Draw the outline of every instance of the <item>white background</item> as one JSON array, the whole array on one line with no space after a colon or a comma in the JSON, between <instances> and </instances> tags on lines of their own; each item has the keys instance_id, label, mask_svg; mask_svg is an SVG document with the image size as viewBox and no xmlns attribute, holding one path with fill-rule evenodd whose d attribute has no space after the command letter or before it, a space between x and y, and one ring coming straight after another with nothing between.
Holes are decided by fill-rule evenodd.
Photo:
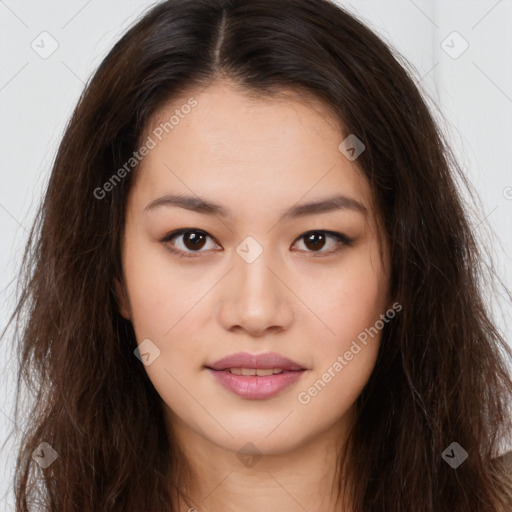
<instances>
[{"instance_id":1,"label":"white background","mask_svg":"<svg viewBox=\"0 0 512 512\"><path fill-rule=\"evenodd\" d=\"M510 269L512 242L512 188L512 31L508 30L512 22L512 0L447 1L423 0L352 0L341 4L357 15L398 50L415 68L415 79L438 106L445 119L442 125L467 175L479 194L482 202L473 223L494 233L489 245L495 258L496 270L508 288L512 288L512 273ZM0 136L1 146L0 175L0 330L5 326L14 305L16 278L23 246L66 123L88 78L117 39L153 3L145 0L76 1L0 0ZM12 428L12 403L16 354L8 336L0 343L0 444ZM13 501L9 493L15 450L10 440L0 449L0 510L9 510ZM499 309L494 308L498 325L510 345L511 308L502 289L498 291L502 297ZM30 47L33 41L42 46L40 33L47 31L58 44L56 51L45 60ZM454 53L462 48L462 40L453 35L454 30L470 45L458 58L452 58L442 47L451 46Z\"/></svg>"}]
</instances>

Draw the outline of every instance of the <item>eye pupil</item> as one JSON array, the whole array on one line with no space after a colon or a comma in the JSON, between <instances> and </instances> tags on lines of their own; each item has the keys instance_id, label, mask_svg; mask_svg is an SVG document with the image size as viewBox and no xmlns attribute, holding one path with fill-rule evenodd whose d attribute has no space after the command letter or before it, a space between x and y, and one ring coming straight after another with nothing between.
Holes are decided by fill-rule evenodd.
<instances>
[{"instance_id":1,"label":"eye pupil","mask_svg":"<svg viewBox=\"0 0 512 512\"><path fill-rule=\"evenodd\" d=\"M325 235L321 233L315 232L306 236L305 240L305 244L308 249L321 249L325 243Z\"/></svg>"},{"instance_id":2,"label":"eye pupil","mask_svg":"<svg viewBox=\"0 0 512 512\"><path fill-rule=\"evenodd\" d=\"M201 249L204 246L206 237L203 234L196 231L189 231L183 234L183 242L188 249L193 250Z\"/></svg>"}]
</instances>

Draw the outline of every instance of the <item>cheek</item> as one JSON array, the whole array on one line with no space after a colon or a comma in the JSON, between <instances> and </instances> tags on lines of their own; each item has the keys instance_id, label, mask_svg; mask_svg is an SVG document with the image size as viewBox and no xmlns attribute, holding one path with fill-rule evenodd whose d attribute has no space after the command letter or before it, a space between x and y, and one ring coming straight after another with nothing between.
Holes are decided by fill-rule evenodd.
<instances>
[{"instance_id":1,"label":"cheek","mask_svg":"<svg viewBox=\"0 0 512 512\"><path fill-rule=\"evenodd\" d=\"M173 326L184 317L198 299L197 286L180 270L179 266L170 264L168 255L164 249L157 244L151 247L144 240L140 244L132 243L126 245L124 262L125 274L130 301L131 313L131 320L138 338L142 336L165 340L172 332Z\"/></svg>"},{"instance_id":2,"label":"cheek","mask_svg":"<svg viewBox=\"0 0 512 512\"><path fill-rule=\"evenodd\" d=\"M322 321L324 328L319 337L318 320L310 325L310 339L316 340L314 350L315 370L306 384L314 388L302 389L316 402L316 406L325 406L328 410L330 402L333 415L347 408L354 402L368 380L376 362L382 331L382 322L377 323L387 309L387 295L386 280L381 266L376 264L380 261L374 253L369 254L354 253L353 258L347 258L346 265L331 271L328 279L320 276L322 284L317 293L308 295L310 300L308 305Z\"/></svg>"},{"instance_id":3,"label":"cheek","mask_svg":"<svg viewBox=\"0 0 512 512\"><path fill-rule=\"evenodd\" d=\"M311 277L302 281L305 286L301 292L301 296L308 297L308 307L321 319L325 329L322 329L322 337L325 343L319 344L331 353L333 349L341 350L362 332L366 328L372 326L376 321L387 309L387 283L381 266L376 264L375 254L361 252L353 253L341 265L316 275L313 281ZM312 287L315 281L320 284L316 287Z\"/></svg>"},{"instance_id":4,"label":"cheek","mask_svg":"<svg viewBox=\"0 0 512 512\"><path fill-rule=\"evenodd\" d=\"M298 401L312 417L322 414L327 423L335 421L346 413L357 399L368 381L376 363L382 333L381 329L374 328L383 311L375 297L375 288L368 286L364 293L360 286L349 290L343 295L333 293L330 309L324 311L323 319L330 329L324 330L322 336L318 337L318 329L311 328L310 339L316 339L314 351L314 370L301 388L297 397Z\"/></svg>"},{"instance_id":5,"label":"cheek","mask_svg":"<svg viewBox=\"0 0 512 512\"><path fill-rule=\"evenodd\" d=\"M200 338L198 331L197 315L204 307L201 297L204 293L199 288L211 289L212 283L197 283L176 265L171 265L165 250L157 245L149 247L143 243L126 245L125 260L125 276L130 299L131 319L138 344L148 338L159 349L159 356L149 365L145 366L145 370L155 386L163 395L179 388L178 382L182 382L186 373L196 368L200 370L204 364Z\"/></svg>"}]
</instances>

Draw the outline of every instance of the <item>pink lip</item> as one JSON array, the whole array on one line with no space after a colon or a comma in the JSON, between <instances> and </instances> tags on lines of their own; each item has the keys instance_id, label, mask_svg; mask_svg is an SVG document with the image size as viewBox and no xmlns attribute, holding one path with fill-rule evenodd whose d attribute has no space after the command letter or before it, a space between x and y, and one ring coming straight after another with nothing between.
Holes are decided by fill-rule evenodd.
<instances>
[{"instance_id":1,"label":"pink lip","mask_svg":"<svg viewBox=\"0 0 512 512\"><path fill-rule=\"evenodd\" d=\"M279 354L271 352L260 354L252 354L245 352L239 352L221 359L211 364L206 365L206 367L216 370L223 370L231 368L269 369L274 368L286 370L302 370L306 369L299 364Z\"/></svg>"},{"instance_id":2,"label":"pink lip","mask_svg":"<svg viewBox=\"0 0 512 512\"><path fill-rule=\"evenodd\" d=\"M284 389L294 383L304 374L305 370L285 370L281 373L268 376L250 376L236 375L231 373L227 370L215 370L208 367L208 370L224 388L244 398L253 399L262 399L269 398L276 395Z\"/></svg>"},{"instance_id":3,"label":"pink lip","mask_svg":"<svg viewBox=\"0 0 512 512\"><path fill-rule=\"evenodd\" d=\"M221 359L206 367L218 382L225 388L241 397L251 399L265 399L276 395L284 389L297 381L307 371L302 366L287 358L276 353L254 354L241 352ZM230 368L275 369L283 369L282 373L268 376L246 376L233 374L226 370Z\"/></svg>"}]
</instances>

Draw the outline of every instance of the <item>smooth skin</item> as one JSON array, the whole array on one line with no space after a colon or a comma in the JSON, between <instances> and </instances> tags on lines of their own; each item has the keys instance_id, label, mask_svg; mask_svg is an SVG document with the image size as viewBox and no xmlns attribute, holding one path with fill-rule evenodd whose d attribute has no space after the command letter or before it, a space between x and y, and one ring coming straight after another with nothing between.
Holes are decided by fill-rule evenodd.
<instances>
[{"instance_id":1,"label":"smooth skin","mask_svg":"<svg viewBox=\"0 0 512 512\"><path fill-rule=\"evenodd\" d=\"M147 130L146 136L193 95L198 104L143 159L129 196L122 250L124 288L115 282L122 302L120 313L132 322L138 343L149 338L161 354L144 369L165 404L165 416L195 472L195 479L186 485L193 502L180 504L180 511L193 506L199 512L237 511L254 512L321 512L351 509L349 504L334 506L336 492L333 486L336 455L354 415L354 404L375 366L380 340L380 331L306 405L298 400L349 348L360 332L373 325L390 307L388 250L384 240L383 260L379 252L377 219L368 182L337 147L347 135L322 103L288 90L279 97L250 97L227 81L217 81L205 88L194 90L159 109ZM298 382L269 399L244 399L221 387L204 366L239 350L252 353L277 352L297 362L307 369ZM324 199L340 194L362 204L365 209L344 208L280 220L284 212L295 206ZM217 203L230 212L229 217L165 204L145 209L150 203L169 194L184 194ZM237 247L250 235L264 251L250 264L237 253ZM199 245L184 234L162 241L169 233L182 228L197 230L206 236ZM347 245L327 233L312 243L304 235L310 231L328 231L342 234L354 241Z\"/></svg>"}]
</instances>

